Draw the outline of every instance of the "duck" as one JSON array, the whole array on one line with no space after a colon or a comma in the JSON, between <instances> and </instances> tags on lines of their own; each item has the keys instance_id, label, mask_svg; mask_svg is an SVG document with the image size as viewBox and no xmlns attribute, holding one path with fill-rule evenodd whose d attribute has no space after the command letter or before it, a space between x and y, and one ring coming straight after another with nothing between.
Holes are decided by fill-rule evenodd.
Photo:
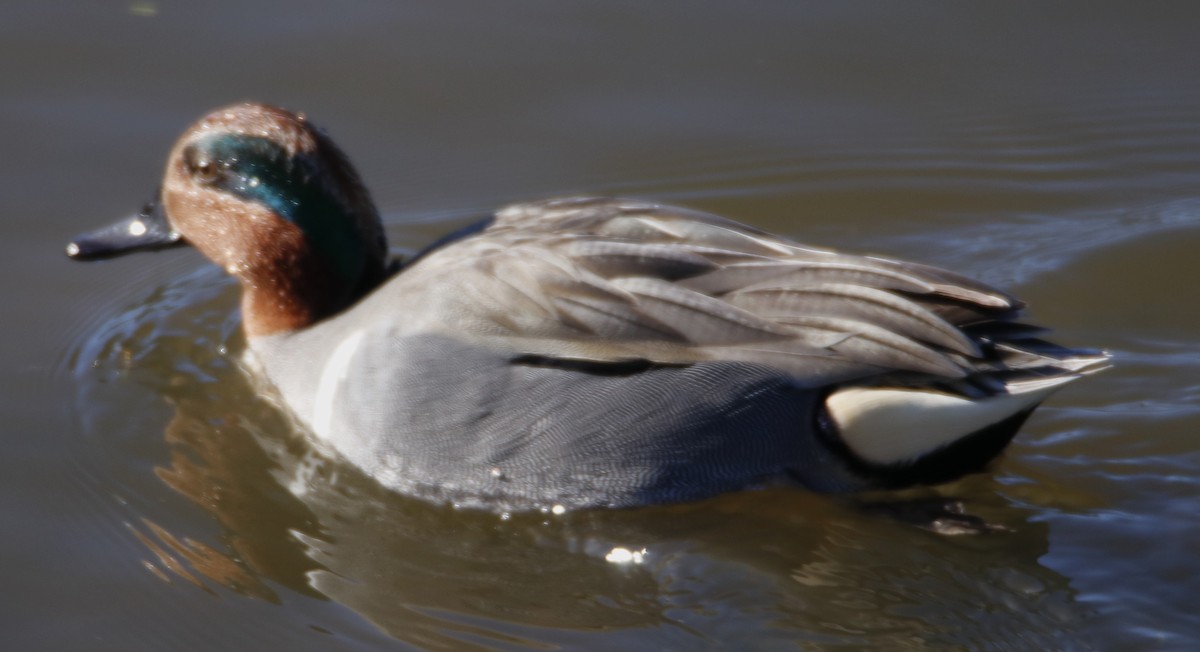
<instances>
[{"instance_id":1,"label":"duck","mask_svg":"<svg viewBox=\"0 0 1200 652\"><path fill-rule=\"evenodd\" d=\"M509 205L393 265L376 205L346 154L303 114L248 101L215 110L191 125L171 149L158 193L137 215L71 240L66 253L75 260L92 260L189 244L238 281L247 373L316 441L390 490L427 499L500 510L614 508L689 501L778 483L843 494L944 483L982 470L1005 449L1035 407L1064 385L1109 366L1104 351L1068 348L1042 339L1045 330L1021 321L1025 305L1008 293L954 272L914 262L814 247L712 214L638 199L571 196Z\"/></svg>"}]
</instances>

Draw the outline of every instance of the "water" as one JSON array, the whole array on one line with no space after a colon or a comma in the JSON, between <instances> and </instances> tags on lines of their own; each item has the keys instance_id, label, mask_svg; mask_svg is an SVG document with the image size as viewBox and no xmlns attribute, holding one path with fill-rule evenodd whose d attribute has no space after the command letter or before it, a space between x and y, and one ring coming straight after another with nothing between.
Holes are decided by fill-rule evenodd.
<instances>
[{"instance_id":1,"label":"water","mask_svg":"<svg viewBox=\"0 0 1200 652\"><path fill-rule=\"evenodd\" d=\"M6 230L0 248L6 264L0 474L5 639L13 649L692 649L966 648L983 649L1193 649L1200 645L1200 443L1200 306L1195 253L1200 247L1200 49L1194 5L880 3L828 4L461 2L253 5L146 2L9 4L0 9L0 120L8 127L0 174ZM249 97L306 111L343 143L372 187L396 251L409 251L504 202L580 192L642 196L717 212L809 242L949 265L1015 291L1064 342L1108 348L1117 366L1062 392L1040 411L992 470L936 490L874 499L949 497L1002 531L983 536L941 537L848 502L781 488L724 496L704 503L626 511L494 516L390 496L352 470L315 456L240 374L236 289L194 252L176 251L83 267L60 255L68 236L135 210L156 185L169 144L191 120L220 104Z\"/></svg>"}]
</instances>

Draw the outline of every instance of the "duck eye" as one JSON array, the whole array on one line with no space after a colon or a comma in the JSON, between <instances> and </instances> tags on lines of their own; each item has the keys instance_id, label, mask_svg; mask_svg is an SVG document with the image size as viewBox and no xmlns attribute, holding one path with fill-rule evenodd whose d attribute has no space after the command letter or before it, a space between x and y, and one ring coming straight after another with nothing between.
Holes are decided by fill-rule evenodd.
<instances>
[{"instance_id":1,"label":"duck eye","mask_svg":"<svg viewBox=\"0 0 1200 652\"><path fill-rule=\"evenodd\" d=\"M223 175L227 165L218 158L195 146L189 146L183 153L183 162L187 172L192 178L203 184L213 184Z\"/></svg>"},{"instance_id":2,"label":"duck eye","mask_svg":"<svg viewBox=\"0 0 1200 652\"><path fill-rule=\"evenodd\" d=\"M202 183L210 183L215 182L220 175L221 167L217 162L211 159L203 157L198 157L192 161L190 166L192 174Z\"/></svg>"}]
</instances>

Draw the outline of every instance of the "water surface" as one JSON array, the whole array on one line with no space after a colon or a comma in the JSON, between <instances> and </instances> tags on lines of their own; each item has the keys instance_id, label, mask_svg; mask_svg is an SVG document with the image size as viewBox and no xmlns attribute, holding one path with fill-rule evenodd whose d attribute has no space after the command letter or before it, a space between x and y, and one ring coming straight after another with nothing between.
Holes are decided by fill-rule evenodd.
<instances>
[{"instance_id":1,"label":"water surface","mask_svg":"<svg viewBox=\"0 0 1200 652\"><path fill-rule=\"evenodd\" d=\"M1200 292L1196 287L1200 241L1200 46L1194 5L883 3L879 4L450 2L323 4L45 3L0 7L0 114L9 142L0 165L6 266L0 470L5 638L16 649L681 649L971 648L976 649L1192 649L1200 644L1200 443ZM238 370L241 341L234 285L193 252L177 251L82 267L60 255L68 236L136 209L154 188L171 141L189 122L220 103L257 98L305 111L343 144L372 188L396 252L407 252L505 202L582 192L639 196L721 213L811 243L910 258L958 269L1017 292L1062 341L1112 351L1117 366L1054 396L991 470L934 490L872 499L950 497L1001 531L981 536L941 537L846 501L776 487L698 503L624 511L496 516L392 496L352 470L316 454Z\"/></svg>"}]
</instances>

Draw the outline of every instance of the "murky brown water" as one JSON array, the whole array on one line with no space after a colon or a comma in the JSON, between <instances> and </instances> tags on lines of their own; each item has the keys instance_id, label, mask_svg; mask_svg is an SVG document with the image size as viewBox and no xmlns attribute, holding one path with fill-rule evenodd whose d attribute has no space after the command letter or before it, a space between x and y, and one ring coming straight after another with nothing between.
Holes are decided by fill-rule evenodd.
<instances>
[{"instance_id":1,"label":"murky brown water","mask_svg":"<svg viewBox=\"0 0 1200 652\"><path fill-rule=\"evenodd\" d=\"M0 389L0 501L4 647L14 649L776 649L784 648L1194 649L1200 645L1200 260L1200 4L890 3L544 2L294 4L147 2L10 4L0 9L0 116L6 143L0 165L6 270ZM1008 533L943 538L834 500L783 489L742 493L694 505L502 519L389 496L350 469L313 457L232 366L241 344L234 286L192 252L171 252L82 267L60 255L67 237L135 209L155 185L170 142L188 122L216 105L248 97L304 110L342 141L374 189L397 250L409 250L505 201L582 192L641 196L711 210L815 243L918 259L962 270L1013 289L1067 342L1110 349L1117 367L1055 396L991 471L938 490Z\"/></svg>"}]
</instances>

